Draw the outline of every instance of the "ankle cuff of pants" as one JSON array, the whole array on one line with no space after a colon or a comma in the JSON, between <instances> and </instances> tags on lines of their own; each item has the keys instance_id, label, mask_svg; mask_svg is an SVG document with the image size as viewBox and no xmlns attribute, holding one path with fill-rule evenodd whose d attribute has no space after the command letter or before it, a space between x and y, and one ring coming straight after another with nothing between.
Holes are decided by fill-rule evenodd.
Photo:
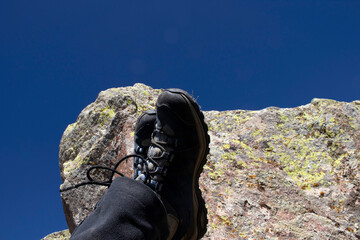
<instances>
[{"instance_id":1,"label":"ankle cuff of pants","mask_svg":"<svg viewBox=\"0 0 360 240\"><path fill-rule=\"evenodd\" d=\"M111 240L122 239L166 239L169 233L168 227L166 210L163 204L154 191L144 184L129 178L124 177L120 177L115 179L98 203L94 212L87 217L75 230L72 235L71 240L82 239L80 240L93 239Z\"/></svg>"}]
</instances>

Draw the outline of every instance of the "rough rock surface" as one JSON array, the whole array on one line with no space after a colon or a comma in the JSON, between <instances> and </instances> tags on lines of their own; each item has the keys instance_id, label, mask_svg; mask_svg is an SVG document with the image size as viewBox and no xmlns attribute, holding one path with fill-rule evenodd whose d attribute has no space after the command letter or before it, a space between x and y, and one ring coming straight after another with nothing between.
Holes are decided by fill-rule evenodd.
<instances>
[{"instance_id":1,"label":"rough rock surface","mask_svg":"<svg viewBox=\"0 0 360 240\"><path fill-rule=\"evenodd\" d=\"M208 210L208 230L205 237L219 239L360 239L360 100L347 103L324 99L314 99L311 103L300 107L283 109L271 107L258 111L235 110L231 111L212 111L204 112L211 139L209 157L200 180L200 185ZM76 122L67 127L61 140L59 153L61 176L63 181L62 188L85 180L86 171L90 166L98 164L112 166L122 157L132 152L134 128L137 117L145 110L153 108L157 97L162 90L156 90L142 84L136 84L132 87L111 89L101 92L95 102L86 107L80 114ZM66 218L71 231L91 212L95 204L107 188L98 186L83 186L76 189L61 193ZM131 176L131 160L118 168L127 176ZM95 174L100 178L106 177L104 173L100 172Z\"/></svg>"},{"instance_id":2,"label":"rough rock surface","mask_svg":"<svg viewBox=\"0 0 360 240\"><path fill-rule=\"evenodd\" d=\"M56 232L46 236L46 237L41 240L67 240L71 237L70 236L69 230L65 230L57 232Z\"/></svg>"}]
</instances>

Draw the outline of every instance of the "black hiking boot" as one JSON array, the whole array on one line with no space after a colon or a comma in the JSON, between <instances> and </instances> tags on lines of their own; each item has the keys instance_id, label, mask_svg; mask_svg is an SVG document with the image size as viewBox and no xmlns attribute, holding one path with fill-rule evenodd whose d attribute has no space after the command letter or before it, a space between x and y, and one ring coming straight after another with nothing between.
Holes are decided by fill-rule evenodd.
<instances>
[{"instance_id":1,"label":"black hiking boot","mask_svg":"<svg viewBox=\"0 0 360 240\"><path fill-rule=\"evenodd\" d=\"M133 165L134 175L134 179L138 178L138 177L144 169L144 160L147 156L148 149L151 143L151 136L155 128L156 114L155 110L148 110L141 115L138 119L135 127L134 142L134 153L140 155L143 159L134 156Z\"/></svg>"},{"instance_id":2,"label":"black hiking boot","mask_svg":"<svg viewBox=\"0 0 360 240\"><path fill-rule=\"evenodd\" d=\"M185 91L178 89L167 89L158 98L156 105L156 126L151 138L151 144L148 150L146 166L138 177L140 179L157 193L160 197L168 211L168 220L170 231L170 239L199 239L206 233L207 217L207 212L203 198L202 198L198 180L203 169L209 149L210 138L207 132L208 128L204 121L204 116L195 100Z\"/></svg>"}]
</instances>

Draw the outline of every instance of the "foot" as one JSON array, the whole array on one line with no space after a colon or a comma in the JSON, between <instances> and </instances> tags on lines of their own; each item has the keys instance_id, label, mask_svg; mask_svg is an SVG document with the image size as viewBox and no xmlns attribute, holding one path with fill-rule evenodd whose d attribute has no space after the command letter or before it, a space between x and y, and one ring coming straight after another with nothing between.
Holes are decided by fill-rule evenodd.
<instances>
[{"instance_id":1,"label":"foot","mask_svg":"<svg viewBox=\"0 0 360 240\"><path fill-rule=\"evenodd\" d=\"M146 165L146 171L142 171L138 178L143 180L146 184L159 194L168 211L168 221L170 226L171 238L176 239L199 239L205 234L207 222L207 211L199 187L199 178L204 166L209 149L208 147L210 139L207 133L208 128L204 121L204 116L200 110L198 105L192 97L185 91L178 89L167 89L159 97L156 104L156 126L151 138L151 144L148 150Z\"/></svg>"}]
</instances>

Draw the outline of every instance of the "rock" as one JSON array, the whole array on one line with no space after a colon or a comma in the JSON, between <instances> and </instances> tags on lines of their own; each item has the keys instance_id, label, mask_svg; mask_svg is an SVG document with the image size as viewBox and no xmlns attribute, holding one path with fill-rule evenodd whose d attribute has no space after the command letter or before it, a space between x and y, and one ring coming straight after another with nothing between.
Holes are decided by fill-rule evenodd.
<instances>
[{"instance_id":1,"label":"rock","mask_svg":"<svg viewBox=\"0 0 360 240\"><path fill-rule=\"evenodd\" d=\"M209 156L200 179L200 184L208 211L209 222L206 237L223 239L358 239L360 230L360 131L360 100L349 103L325 99L315 99L309 104L293 108L282 108L271 107L258 111L235 110L231 111L210 111L204 112L211 139ZM63 188L86 180L86 169L95 164L112 166L122 157L132 152L134 128L137 117L145 110L153 108L160 91L141 84L136 84L132 87L110 89L100 93L98 98L81 112L76 122L68 126L61 139L59 157ZM92 210L95 204L105 191L106 187L86 185L61 194L65 215L71 232ZM132 163L130 159L118 169L127 176L132 177ZM98 172L96 177L105 178L104 173Z\"/></svg>"},{"instance_id":2,"label":"rock","mask_svg":"<svg viewBox=\"0 0 360 240\"><path fill-rule=\"evenodd\" d=\"M71 237L70 236L69 230L64 230L62 231L56 232L49 235L42 239L43 240L67 240Z\"/></svg>"}]
</instances>

